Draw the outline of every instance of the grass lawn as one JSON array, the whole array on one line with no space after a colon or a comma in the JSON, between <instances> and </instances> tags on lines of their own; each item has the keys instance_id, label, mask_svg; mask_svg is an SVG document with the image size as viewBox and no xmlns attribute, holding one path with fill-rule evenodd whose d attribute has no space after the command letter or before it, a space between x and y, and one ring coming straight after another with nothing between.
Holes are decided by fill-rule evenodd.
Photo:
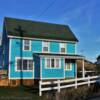
<instances>
[{"instance_id":1,"label":"grass lawn","mask_svg":"<svg viewBox=\"0 0 100 100\"><path fill-rule=\"evenodd\" d=\"M19 87L0 87L0 100L46 100L44 99L42 98L44 97L40 97L39 98L38 93L37 89L35 89L31 87L26 87L23 86Z\"/></svg>"},{"instance_id":2,"label":"grass lawn","mask_svg":"<svg viewBox=\"0 0 100 100\"><path fill-rule=\"evenodd\" d=\"M88 87L86 84L85 86L81 86L77 88L79 89L72 88L64 89L64 90L62 89L60 93L55 92L57 91L45 92L44 91L43 96L39 97L39 95L38 88L34 86L35 87L28 87L24 86L16 87L0 87L0 100L92 100L90 99L98 95L100 96L100 86L96 85L98 86L94 85L91 85L91 87ZM89 99L86 99L87 98Z\"/></svg>"}]
</instances>

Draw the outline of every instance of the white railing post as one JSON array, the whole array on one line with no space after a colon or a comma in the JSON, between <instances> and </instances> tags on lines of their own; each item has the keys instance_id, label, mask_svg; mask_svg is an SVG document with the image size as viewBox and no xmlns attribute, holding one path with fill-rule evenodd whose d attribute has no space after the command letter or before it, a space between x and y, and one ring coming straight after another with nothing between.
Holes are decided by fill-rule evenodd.
<instances>
[{"instance_id":1,"label":"white railing post","mask_svg":"<svg viewBox=\"0 0 100 100\"><path fill-rule=\"evenodd\" d=\"M90 76L88 76L88 87L90 87Z\"/></svg>"},{"instance_id":2,"label":"white railing post","mask_svg":"<svg viewBox=\"0 0 100 100\"><path fill-rule=\"evenodd\" d=\"M62 88L63 89L63 88L69 88L69 87L73 87L74 85L75 89L77 89L78 88L78 85L82 86L81 85L88 85L88 87L90 87L91 83L95 83L96 82L96 78L98 78L98 76L93 76L91 77L92 76L84 77L84 78L78 78L76 77L75 79L71 79L71 80L65 80L63 81L63 80L57 80L57 81L53 81L53 82L47 81L47 82L45 82L41 80L39 81L39 96L42 96L42 93L43 91L49 91L49 90L56 89L57 90L57 92L60 92ZM53 84L57 85L53 87L50 87L48 85L52 85ZM65 83L68 83L68 84L65 84ZM45 88L44 86L46 86ZM63 83L64 83L64 84ZM48 86L48 87L47 86Z\"/></svg>"},{"instance_id":3,"label":"white railing post","mask_svg":"<svg viewBox=\"0 0 100 100\"><path fill-rule=\"evenodd\" d=\"M60 92L60 80L57 81L58 85L58 92Z\"/></svg>"},{"instance_id":4,"label":"white railing post","mask_svg":"<svg viewBox=\"0 0 100 100\"><path fill-rule=\"evenodd\" d=\"M77 89L77 78L75 78L75 89Z\"/></svg>"},{"instance_id":5,"label":"white railing post","mask_svg":"<svg viewBox=\"0 0 100 100\"><path fill-rule=\"evenodd\" d=\"M82 76L84 79L85 75L85 71L84 64L84 60L83 58L82 65Z\"/></svg>"},{"instance_id":6,"label":"white railing post","mask_svg":"<svg viewBox=\"0 0 100 100\"><path fill-rule=\"evenodd\" d=\"M42 81L40 79L39 84L39 96L42 96L42 90L41 92L42 86Z\"/></svg>"}]
</instances>

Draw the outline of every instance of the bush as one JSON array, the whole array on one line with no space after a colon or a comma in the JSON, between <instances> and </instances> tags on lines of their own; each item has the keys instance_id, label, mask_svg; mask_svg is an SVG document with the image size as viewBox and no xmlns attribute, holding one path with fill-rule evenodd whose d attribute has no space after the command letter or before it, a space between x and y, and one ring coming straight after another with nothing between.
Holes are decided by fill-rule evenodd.
<instances>
[{"instance_id":1,"label":"bush","mask_svg":"<svg viewBox=\"0 0 100 100\"><path fill-rule=\"evenodd\" d=\"M76 89L73 87L74 88L70 88L62 90L61 91L60 93L57 92L53 93L55 92L50 92L50 93L45 95L46 99L43 100L86 100L86 98L89 98L87 97L94 95L92 94L97 93L100 87L98 89L98 86L92 85L89 87L86 85L85 86L81 86Z\"/></svg>"}]
</instances>

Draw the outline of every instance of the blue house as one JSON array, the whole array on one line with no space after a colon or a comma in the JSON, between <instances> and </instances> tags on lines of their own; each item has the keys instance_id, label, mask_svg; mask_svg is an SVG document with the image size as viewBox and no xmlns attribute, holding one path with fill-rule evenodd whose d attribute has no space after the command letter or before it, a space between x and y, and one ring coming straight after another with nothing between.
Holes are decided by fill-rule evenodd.
<instances>
[{"instance_id":1,"label":"blue house","mask_svg":"<svg viewBox=\"0 0 100 100\"><path fill-rule=\"evenodd\" d=\"M39 80L58 79L62 79L73 78L77 77L77 67L76 60L81 59L83 59L83 56L77 55L76 52L76 45L78 41L78 40L70 29L69 26L65 25L54 24L43 22L34 21L26 20L11 18L6 17L4 20L3 31L2 41L3 47L4 56L3 59L3 68L8 71L8 77L12 84L19 84L19 80L22 79L26 82L27 80L30 84L31 82L28 81ZM83 66L83 71L84 71L84 67ZM83 72L83 77L84 75L84 73Z\"/></svg>"}]
</instances>

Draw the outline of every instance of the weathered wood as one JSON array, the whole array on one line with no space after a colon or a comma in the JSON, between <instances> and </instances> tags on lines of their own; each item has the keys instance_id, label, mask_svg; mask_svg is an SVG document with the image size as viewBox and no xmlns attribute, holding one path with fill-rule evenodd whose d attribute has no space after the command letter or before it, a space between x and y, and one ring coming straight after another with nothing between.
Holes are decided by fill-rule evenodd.
<instances>
[{"instance_id":1,"label":"weathered wood","mask_svg":"<svg viewBox=\"0 0 100 100\"><path fill-rule=\"evenodd\" d=\"M9 80L7 79L0 79L0 86L9 86Z\"/></svg>"},{"instance_id":2,"label":"weathered wood","mask_svg":"<svg viewBox=\"0 0 100 100\"><path fill-rule=\"evenodd\" d=\"M5 75L7 74L7 70L0 70L0 75L6 74Z\"/></svg>"},{"instance_id":3,"label":"weathered wood","mask_svg":"<svg viewBox=\"0 0 100 100\"><path fill-rule=\"evenodd\" d=\"M13 87L20 86L21 85L21 81L23 81L23 85L29 86L34 85L34 80L32 79L25 79L21 80L19 79L12 79L10 80L6 78L4 79L0 79L0 86L9 86Z\"/></svg>"}]
</instances>

